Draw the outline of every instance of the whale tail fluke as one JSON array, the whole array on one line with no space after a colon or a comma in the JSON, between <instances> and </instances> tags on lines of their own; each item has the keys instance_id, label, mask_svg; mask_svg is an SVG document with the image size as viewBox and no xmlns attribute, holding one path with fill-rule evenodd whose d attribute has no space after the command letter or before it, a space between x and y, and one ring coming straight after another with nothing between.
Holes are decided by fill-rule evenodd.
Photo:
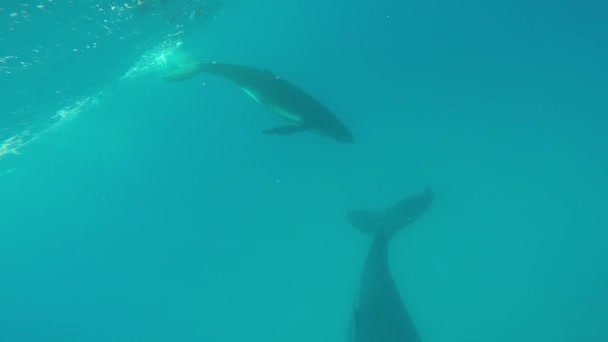
<instances>
[{"instance_id":1,"label":"whale tail fluke","mask_svg":"<svg viewBox=\"0 0 608 342\"><path fill-rule=\"evenodd\" d=\"M200 63L194 63L182 66L181 66L164 75L162 78L167 81L177 82L178 81L183 81L192 78L197 75L202 71Z\"/></svg>"},{"instance_id":2,"label":"whale tail fluke","mask_svg":"<svg viewBox=\"0 0 608 342\"><path fill-rule=\"evenodd\" d=\"M360 231L371 235L375 235L379 228L381 224L382 218L382 214L378 212L370 210L362 209L355 209L347 211L347 218L350 224Z\"/></svg>"},{"instance_id":3,"label":"whale tail fluke","mask_svg":"<svg viewBox=\"0 0 608 342\"><path fill-rule=\"evenodd\" d=\"M203 65L207 64L199 58L191 54L179 52L172 55L167 58L167 63L169 71L162 78L167 81L181 81L189 79L197 75L203 71Z\"/></svg>"},{"instance_id":4,"label":"whale tail fluke","mask_svg":"<svg viewBox=\"0 0 608 342\"><path fill-rule=\"evenodd\" d=\"M412 223L422 216L431 205L434 197L431 189L427 187L423 193L408 197L381 212L362 209L349 210L347 214L348 221L356 228L361 231L371 235L375 235L379 233L385 234L389 237L398 231Z\"/></svg>"}]
</instances>

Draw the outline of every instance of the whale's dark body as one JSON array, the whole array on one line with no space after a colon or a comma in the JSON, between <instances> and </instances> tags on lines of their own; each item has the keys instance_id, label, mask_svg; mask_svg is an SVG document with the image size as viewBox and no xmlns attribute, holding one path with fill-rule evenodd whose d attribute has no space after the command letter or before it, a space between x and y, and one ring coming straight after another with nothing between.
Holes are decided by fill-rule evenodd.
<instances>
[{"instance_id":1,"label":"whale's dark body","mask_svg":"<svg viewBox=\"0 0 608 342\"><path fill-rule=\"evenodd\" d=\"M271 110L279 116L290 122L290 125L283 126L265 130L265 134L288 135L305 131L310 131L346 143L355 142L352 133L326 106L309 94L293 84L277 76L266 68L262 70L242 65L219 63L196 63L193 68L192 64L180 72L176 72L166 76L166 80L181 80L189 78L201 72L219 76L234 82L251 97Z\"/></svg>"},{"instance_id":2,"label":"whale's dark body","mask_svg":"<svg viewBox=\"0 0 608 342\"><path fill-rule=\"evenodd\" d=\"M424 193L404 199L381 213L377 213L365 210L353 210L349 212L348 219L354 226L365 232L373 235L373 240L369 249L361 276L359 289L352 316L348 334L347 342L417 342L421 340L413 322L404 305L390 271L388 261L388 245L392 236L402 228L414 222L426 211L433 201L433 194L428 188Z\"/></svg>"}]
</instances>

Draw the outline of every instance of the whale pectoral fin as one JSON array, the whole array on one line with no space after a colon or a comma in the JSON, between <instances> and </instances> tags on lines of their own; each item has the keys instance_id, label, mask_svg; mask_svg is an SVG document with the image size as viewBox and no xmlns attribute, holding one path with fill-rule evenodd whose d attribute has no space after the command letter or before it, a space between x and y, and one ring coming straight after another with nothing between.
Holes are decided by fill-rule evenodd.
<instances>
[{"instance_id":1,"label":"whale pectoral fin","mask_svg":"<svg viewBox=\"0 0 608 342\"><path fill-rule=\"evenodd\" d=\"M274 135L291 135L297 133L302 132L306 130L304 127L295 125L284 125L286 126L282 126L274 128L263 130L264 135L265 134Z\"/></svg>"}]
</instances>

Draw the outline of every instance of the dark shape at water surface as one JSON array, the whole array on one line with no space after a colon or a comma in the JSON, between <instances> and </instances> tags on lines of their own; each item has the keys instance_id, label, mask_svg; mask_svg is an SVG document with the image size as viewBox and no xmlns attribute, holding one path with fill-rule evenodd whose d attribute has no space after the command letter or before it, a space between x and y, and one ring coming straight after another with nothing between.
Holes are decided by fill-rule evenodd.
<instances>
[{"instance_id":1,"label":"dark shape at water surface","mask_svg":"<svg viewBox=\"0 0 608 342\"><path fill-rule=\"evenodd\" d=\"M413 322L403 303L399 292L390 272L388 261L388 244L393 235L404 227L414 222L423 215L433 202L433 194L428 188L422 193L402 200L391 207L380 213L367 210L352 210L348 212L348 220L352 225L360 230L373 236L373 240L368 252L364 267L361 276L358 293L351 319L348 335L348 342L417 342L421 340Z\"/></svg>"}]
</instances>

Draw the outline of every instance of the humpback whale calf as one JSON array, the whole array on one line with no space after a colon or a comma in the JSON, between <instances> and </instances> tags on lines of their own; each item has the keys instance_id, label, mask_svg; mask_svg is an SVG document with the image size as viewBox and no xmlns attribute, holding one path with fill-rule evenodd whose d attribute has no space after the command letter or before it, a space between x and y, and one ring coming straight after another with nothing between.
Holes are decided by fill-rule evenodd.
<instances>
[{"instance_id":1,"label":"humpback whale calf","mask_svg":"<svg viewBox=\"0 0 608 342\"><path fill-rule=\"evenodd\" d=\"M181 81L192 77L202 72L222 77L233 81L247 94L259 103L267 107L276 114L289 122L291 124L264 130L264 134L283 135L289 135L306 131L313 132L319 135L329 137L344 143L354 143L354 138L349 129L322 103L295 85L277 76L267 69L261 70L247 66L221 63L200 63L190 64L184 68L166 75L164 79L172 81Z\"/></svg>"},{"instance_id":2,"label":"humpback whale calf","mask_svg":"<svg viewBox=\"0 0 608 342\"><path fill-rule=\"evenodd\" d=\"M402 228L416 221L430 206L433 200L433 193L427 188L423 193L404 199L381 213L374 212L367 210L350 210L347 215L350 223L360 230L373 236L373 240L369 249L360 280L360 285L350 323L347 342L417 342L421 340L413 322L402 301L398 290L390 272L388 261L388 245L392 236Z\"/></svg>"}]
</instances>

